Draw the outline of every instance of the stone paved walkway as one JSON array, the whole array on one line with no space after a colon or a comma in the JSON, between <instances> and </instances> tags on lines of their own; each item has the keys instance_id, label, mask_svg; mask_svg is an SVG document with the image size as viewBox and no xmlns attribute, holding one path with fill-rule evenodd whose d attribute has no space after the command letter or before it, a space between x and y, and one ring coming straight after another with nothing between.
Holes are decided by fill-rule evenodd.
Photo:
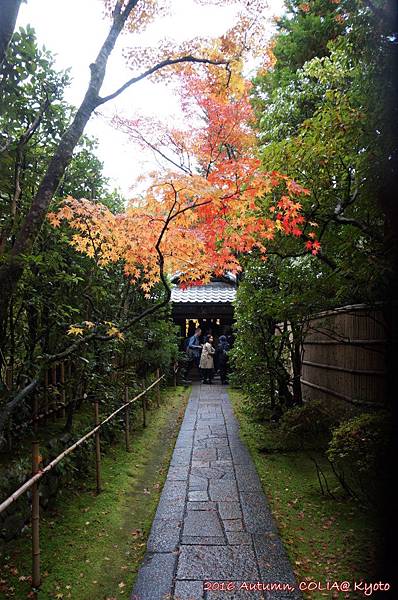
<instances>
[{"instance_id":1,"label":"stone paved walkway","mask_svg":"<svg viewBox=\"0 0 398 600\"><path fill-rule=\"evenodd\" d=\"M136 600L260 600L296 600L301 597L297 591L259 592L239 589L241 582L284 583L295 585L292 569L281 543L255 468L245 444L240 440L238 422L234 416L226 388L219 385L197 385L193 387L148 541L147 550L131 599ZM204 582L235 582L235 591L203 591Z\"/></svg>"}]
</instances>

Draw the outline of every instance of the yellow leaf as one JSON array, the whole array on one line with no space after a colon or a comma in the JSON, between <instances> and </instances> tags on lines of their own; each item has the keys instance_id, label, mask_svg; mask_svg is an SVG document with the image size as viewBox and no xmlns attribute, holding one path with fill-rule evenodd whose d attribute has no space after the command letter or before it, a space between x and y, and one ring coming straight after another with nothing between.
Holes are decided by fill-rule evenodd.
<instances>
[{"instance_id":1,"label":"yellow leaf","mask_svg":"<svg viewBox=\"0 0 398 600\"><path fill-rule=\"evenodd\" d=\"M84 332L83 328L76 326L73 326L69 327L67 334L70 335L82 335Z\"/></svg>"}]
</instances>

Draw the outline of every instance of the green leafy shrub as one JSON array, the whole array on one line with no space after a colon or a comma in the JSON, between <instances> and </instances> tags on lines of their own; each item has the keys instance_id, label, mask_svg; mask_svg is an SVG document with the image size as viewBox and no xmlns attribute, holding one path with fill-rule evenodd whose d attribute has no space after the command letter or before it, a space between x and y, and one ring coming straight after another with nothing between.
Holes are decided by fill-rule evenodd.
<instances>
[{"instance_id":1,"label":"green leafy shrub","mask_svg":"<svg viewBox=\"0 0 398 600\"><path fill-rule=\"evenodd\" d=\"M280 423L282 436L287 446L295 448L326 448L332 434L332 430L338 422L338 417L329 406L320 401L309 401L301 406L290 409L283 414Z\"/></svg>"},{"instance_id":2,"label":"green leafy shrub","mask_svg":"<svg viewBox=\"0 0 398 600\"><path fill-rule=\"evenodd\" d=\"M4 512L0 514L0 537L8 541L17 535L29 521L30 517L30 499L26 493L8 507ZM3 501L13 492L17 489L30 477L31 471L31 463L29 458L20 458L11 465L7 465L7 476L0 479L0 499Z\"/></svg>"},{"instance_id":3,"label":"green leafy shrub","mask_svg":"<svg viewBox=\"0 0 398 600\"><path fill-rule=\"evenodd\" d=\"M334 431L327 452L327 456L333 467L336 475L345 491L360 500L374 504L378 503L384 484L388 478L389 450L391 439L391 426L387 414L372 414L364 413L340 424Z\"/></svg>"}]
</instances>

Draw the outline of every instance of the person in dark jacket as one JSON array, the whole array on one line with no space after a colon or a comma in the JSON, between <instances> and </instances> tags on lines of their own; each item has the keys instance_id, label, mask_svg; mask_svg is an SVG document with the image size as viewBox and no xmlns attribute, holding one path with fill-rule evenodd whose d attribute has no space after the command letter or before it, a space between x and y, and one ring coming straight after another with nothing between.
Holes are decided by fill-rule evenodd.
<instances>
[{"instance_id":1,"label":"person in dark jacket","mask_svg":"<svg viewBox=\"0 0 398 600\"><path fill-rule=\"evenodd\" d=\"M221 380L221 384L227 384L228 360L228 351L230 348L230 346L225 335L220 335L219 342L216 349L217 357L217 364Z\"/></svg>"},{"instance_id":2,"label":"person in dark jacket","mask_svg":"<svg viewBox=\"0 0 398 600\"><path fill-rule=\"evenodd\" d=\"M193 360L196 367L199 367L200 358L202 350L202 345L200 342L201 332L201 328L196 328L194 335L189 339L187 350L188 353Z\"/></svg>"}]
</instances>

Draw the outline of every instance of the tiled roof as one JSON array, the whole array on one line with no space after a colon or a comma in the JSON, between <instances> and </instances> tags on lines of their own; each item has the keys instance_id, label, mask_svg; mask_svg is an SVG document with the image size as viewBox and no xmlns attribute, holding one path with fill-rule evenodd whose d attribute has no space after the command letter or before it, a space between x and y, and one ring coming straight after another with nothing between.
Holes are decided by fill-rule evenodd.
<instances>
[{"instance_id":1,"label":"tiled roof","mask_svg":"<svg viewBox=\"0 0 398 600\"><path fill-rule=\"evenodd\" d=\"M182 289L178 286L172 289L171 296L171 302L176 303L230 303L236 298L236 287L232 285L220 282L210 282L210 283L199 286L188 287L187 289Z\"/></svg>"}]
</instances>

